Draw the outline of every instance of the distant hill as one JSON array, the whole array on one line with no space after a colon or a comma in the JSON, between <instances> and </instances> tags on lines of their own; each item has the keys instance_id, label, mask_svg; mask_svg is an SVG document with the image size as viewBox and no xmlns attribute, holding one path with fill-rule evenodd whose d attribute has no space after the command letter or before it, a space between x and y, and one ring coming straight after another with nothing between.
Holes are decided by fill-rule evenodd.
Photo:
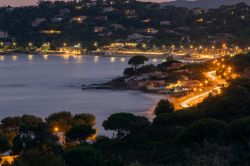
<instances>
[{"instance_id":1,"label":"distant hill","mask_svg":"<svg viewBox=\"0 0 250 166\"><path fill-rule=\"evenodd\" d=\"M175 0L177 1L168 2L164 2L163 1L162 6L175 6L179 7L194 8L201 8L208 9L217 8L223 5L231 5L235 4L240 3L242 2L247 4L250 5L250 0L197 0L193 1L185 0Z\"/></svg>"}]
</instances>

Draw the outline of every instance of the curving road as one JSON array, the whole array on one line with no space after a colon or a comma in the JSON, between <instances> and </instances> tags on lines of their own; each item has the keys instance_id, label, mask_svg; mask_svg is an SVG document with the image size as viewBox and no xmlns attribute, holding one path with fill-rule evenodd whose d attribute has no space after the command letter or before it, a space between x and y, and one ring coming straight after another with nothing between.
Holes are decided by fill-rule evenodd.
<instances>
[{"instance_id":1,"label":"curving road","mask_svg":"<svg viewBox=\"0 0 250 166\"><path fill-rule=\"evenodd\" d=\"M181 105L183 108L187 108L190 107L190 103L194 101L209 95L213 90L217 90L221 88L217 86L218 87L216 87L213 89L198 95L190 98L182 102ZM208 78L213 79L211 80L215 80L218 78L215 76L216 72L217 71L211 71L206 74Z\"/></svg>"},{"instance_id":2,"label":"curving road","mask_svg":"<svg viewBox=\"0 0 250 166\"><path fill-rule=\"evenodd\" d=\"M207 73L207 75L210 79L214 80L218 77L214 76L216 75L216 71L211 71Z\"/></svg>"},{"instance_id":3,"label":"curving road","mask_svg":"<svg viewBox=\"0 0 250 166\"><path fill-rule=\"evenodd\" d=\"M183 108L187 108L191 106L188 104L202 97L209 95L209 94L211 91L208 92L206 92L201 94L188 99L181 103L181 105Z\"/></svg>"}]
</instances>

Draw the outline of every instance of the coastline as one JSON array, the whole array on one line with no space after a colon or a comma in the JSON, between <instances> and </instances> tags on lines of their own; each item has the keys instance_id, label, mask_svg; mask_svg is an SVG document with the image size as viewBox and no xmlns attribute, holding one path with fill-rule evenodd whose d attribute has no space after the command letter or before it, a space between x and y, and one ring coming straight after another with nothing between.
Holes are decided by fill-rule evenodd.
<instances>
[{"instance_id":1,"label":"coastline","mask_svg":"<svg viewBox=\"0 0 250 166\"><path fill-rule=\"evenodd\" d=\"M61 56L73 57L82 56L89 56L93 57L97 56L106 57L132 57L136 55L134 54L112 54L107 54L107 52L103 52L93 53L92 51L83 53L81 54L66 53L62 52L54 51L47 52L45 53L37 51L29 52L24 52L16 51L14 52L0 52L0 54L5 55L17 55L30 54L42 55ZM188 56L175 54L152 55L153 54L149 55L146 53L144 54L139 54L150 58L163 58L161 59L167 58L170 56L179 61L183 63L202 63L212 59L203 58L205 59L199 58L193 58Z\"/></svg>"},{"instance_id":2,"label":"coastline","mask_svg":"<svg viewBox=\"0 0 250 166\"><path fill-rule=\"evenodd\" d=\"M126 90L138 91L144 93L149 93L159 95L163 95L163 93L160 93L156 90L148 90L143 88L139 88L133 87L130 86L125 83L125 79L128 78L123 76L115 78L110 81L103 83L98 84L94 84L84 85L86 84L81 85L81 89L84 90L115 90L119 91Z\"/></svg>"}]
</instances>

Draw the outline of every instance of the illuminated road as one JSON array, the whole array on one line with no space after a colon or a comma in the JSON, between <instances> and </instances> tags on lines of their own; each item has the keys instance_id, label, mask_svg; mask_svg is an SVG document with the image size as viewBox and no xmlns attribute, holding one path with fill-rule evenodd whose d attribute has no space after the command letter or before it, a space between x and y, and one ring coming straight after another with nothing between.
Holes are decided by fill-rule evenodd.
<instances>
[{"instance_id":1,"label":"illuminated road","mask_svg":"<svg viewBox=\"0 0 250 166\"><path fill-rule=\"evenodd\" d=\"M181 103L181 105L183 108L187 108L190 107L190 103L194 102L196 100L203 98L207 96L214 90L218 90L221 88L217 86L218 87L216 87L213 89L198 95L190 98ZM216 71L212 71L210 72L209 72L206 74L209 78L213 80L213 81L217 79L216 75L215 77Z\"/></svg>"},{"instance_id":2,"label":"illuminated road","mask_svg":"<svg viewBox=\"0 0 250 166\"><path fill-rule=\"evenodd\" d=\"M204 97L208 95L209 95L209 94L211 91L207 92L206 92L202 94L198 95L188 99L181 103L181 104L183 108L187 108L191 106L188 104L191 103L191 102L196 100L202 97Z\"/></svg>"},{"instance_id":3,"label":"illuminated road","mask_svg":"<svg viewBox=\"0 0 250 166\"><path fill-rule=\"evenodd\" d=\"M214 76L216 73L216 71L210 71L212 72L208 72L207 75L207 76L213 80L214 80L218 77Z\"/></svg>"}]
</instances>

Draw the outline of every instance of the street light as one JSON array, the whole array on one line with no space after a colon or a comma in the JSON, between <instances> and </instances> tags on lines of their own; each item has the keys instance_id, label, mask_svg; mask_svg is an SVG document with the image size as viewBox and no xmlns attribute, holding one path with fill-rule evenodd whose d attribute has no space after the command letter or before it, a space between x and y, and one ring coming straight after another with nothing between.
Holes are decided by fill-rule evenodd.
<instances>
[{"instance_id":1,"label":"street light","mask_svg":"<svg viewBox=\"0 0 250 166\"><path fill-rule=\"evenodd\" d=\"M54 132L58 132L59 130L59 128L58 127L54 127Z\"/></svg>"}]
</instances>

